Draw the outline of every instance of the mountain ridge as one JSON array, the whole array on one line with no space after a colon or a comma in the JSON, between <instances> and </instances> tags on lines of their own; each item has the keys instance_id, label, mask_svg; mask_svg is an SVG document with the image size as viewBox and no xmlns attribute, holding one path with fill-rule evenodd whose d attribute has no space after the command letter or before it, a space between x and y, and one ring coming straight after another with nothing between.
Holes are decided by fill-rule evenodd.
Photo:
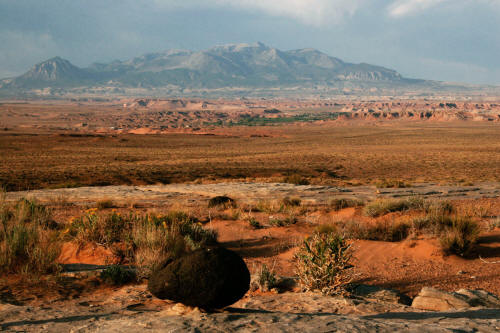
<instances>
[{"instance_id":1,"label":"mountain ridge","mask_svg":"<svg viewBox=\"0 0 500 333\"><path fill-rule=\"evenodd\" d=\"M381 88L390 89L430 86L436 85L436 81L430 81L405 78L395 70L365 63L349 63L312 48L307 48L283 51L258 42L253 44L231 44L217 45L206 50L198 51L175 49L162 52L149 53L123 61L118 60L107 63L94 63L85 68L77 67L67 60L57 57L52 58L34 65L30 70L20 76L0 81L0 91L29 92L37 89L54 88L61 90L99 88L104 91L122 92L133 89L172 91L182 95L184 91L201 90L240 89L272 89L276 90L292 88L298 91L320 87L331 89L358 89L365 90Z\"/></svg>"}]
</instances>

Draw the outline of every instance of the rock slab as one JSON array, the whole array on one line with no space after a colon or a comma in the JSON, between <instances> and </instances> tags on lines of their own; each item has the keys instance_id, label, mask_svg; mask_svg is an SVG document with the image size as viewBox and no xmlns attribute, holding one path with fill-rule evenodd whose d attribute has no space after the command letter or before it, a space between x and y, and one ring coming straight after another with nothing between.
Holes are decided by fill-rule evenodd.
<instances>
[{"instance_id":1,"label":"rock slab","mask_svg":"<svg viewBox=\"0 0 500 333\"><path fill-rule=\"evenodd\" d=\"M159 270L153 273L148 284L149 291L155 296L161 299L167 299L187 305L207 309L219 309L230 305L242 298L249 289L250 281L250 274L246 265L242 258L234 252L221 247L216 248L200 249L168 262Z\"/></svg>"},{"instance_id":2,"label":"rock slab","mask_svg":"<svg viewBox=\"0 0 500 333\"><path fill-rule=\"evenodd\" d=\"M424 287L412 303L412 307L423 310L438 311L444 311L465 309L477 307L500 308L500 299L495 295L483 290L472 290L462 289L456 292L448 292L429 287Z\"/></svg>"}]
</instances>

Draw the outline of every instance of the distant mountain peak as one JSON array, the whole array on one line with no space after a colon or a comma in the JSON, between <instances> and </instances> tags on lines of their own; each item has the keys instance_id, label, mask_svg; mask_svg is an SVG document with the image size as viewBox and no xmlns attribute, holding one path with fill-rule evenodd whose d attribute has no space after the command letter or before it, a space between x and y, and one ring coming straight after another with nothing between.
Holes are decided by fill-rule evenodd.
<instances>
[{"instance_id":1,"label":"distant mountain peak","mask_svg":"<svg viewBox=\"0 0 500 333\"><path fill-rule=\"evenodd\" d=\"M32 89L51 87L102 87L107 89L130 88L164 88L181 90L186 89L253 88L265 89L272 87L335 87L339 89L354 87L368 88L379 86L396 86L408 82L396 71L378 66L348 63L312 48L284 51L268 46L261 42L219 45L203 51L175 50L145 54L129 60L111 62L102 64L96 63L82 69L72 64L67 60L60 57L54 57L35 65L26 73L3 84L3 88Z\"/></svg>"}]
</instances>

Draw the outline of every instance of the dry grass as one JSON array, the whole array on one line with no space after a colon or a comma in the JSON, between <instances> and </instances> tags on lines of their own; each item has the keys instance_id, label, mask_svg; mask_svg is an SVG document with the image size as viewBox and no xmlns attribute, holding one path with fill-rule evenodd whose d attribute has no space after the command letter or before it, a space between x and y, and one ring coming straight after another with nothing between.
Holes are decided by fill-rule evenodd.
<instances>
[{"instance_id":1,"label":"dry grass","mask_svg":"<svg viewBox=\"0 0 500 333\"><path fill-rule=\"evenodd\" d=\"M9 131L0 133L0 154L2 161L0 168L0 182L9 190L15 190L51 187L68 187L84 185L139 184L163 183L221 179L265 179L280 181L288 175L300 175L289 181L305 179L314 184L370 183L385 179L395 179L407 183L418 181L441 181L450 183L500 180L500 158L496 124L475 123L407 124L379 127L367 127L355 126L333 128L312 125L300 126L291 125L273 128L225 129L226 136L208 136L181 134L151 135L138 136L130 135L75 136L38 133L16 133ZM262 132L273 131L273 137L238 137L258 130Z\"/></svg>"}]
</instances>

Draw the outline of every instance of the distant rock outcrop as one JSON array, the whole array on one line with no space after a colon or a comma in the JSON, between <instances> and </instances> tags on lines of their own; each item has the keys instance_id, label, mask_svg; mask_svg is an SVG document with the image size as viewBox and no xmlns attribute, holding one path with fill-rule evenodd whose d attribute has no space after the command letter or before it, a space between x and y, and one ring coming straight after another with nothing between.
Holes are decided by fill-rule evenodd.
<instances>
[{"instance_id":1,"label":"distant rock outcrop","mask_svg":"<svg viewBox=\"0 0 500 333\"><path fill-rule=\"evenodd\" d=\"M249 289L250 281L250 274L246 265L242 258L234 252L223 248L200 249L179 258L166 263L163 268L152 274L149 281L148 288L153 295L161 299L167 299L185 304L189 306L194 306L205 309L219 309L230 305L242 298Z\"/></svg>"}]
</instances>

